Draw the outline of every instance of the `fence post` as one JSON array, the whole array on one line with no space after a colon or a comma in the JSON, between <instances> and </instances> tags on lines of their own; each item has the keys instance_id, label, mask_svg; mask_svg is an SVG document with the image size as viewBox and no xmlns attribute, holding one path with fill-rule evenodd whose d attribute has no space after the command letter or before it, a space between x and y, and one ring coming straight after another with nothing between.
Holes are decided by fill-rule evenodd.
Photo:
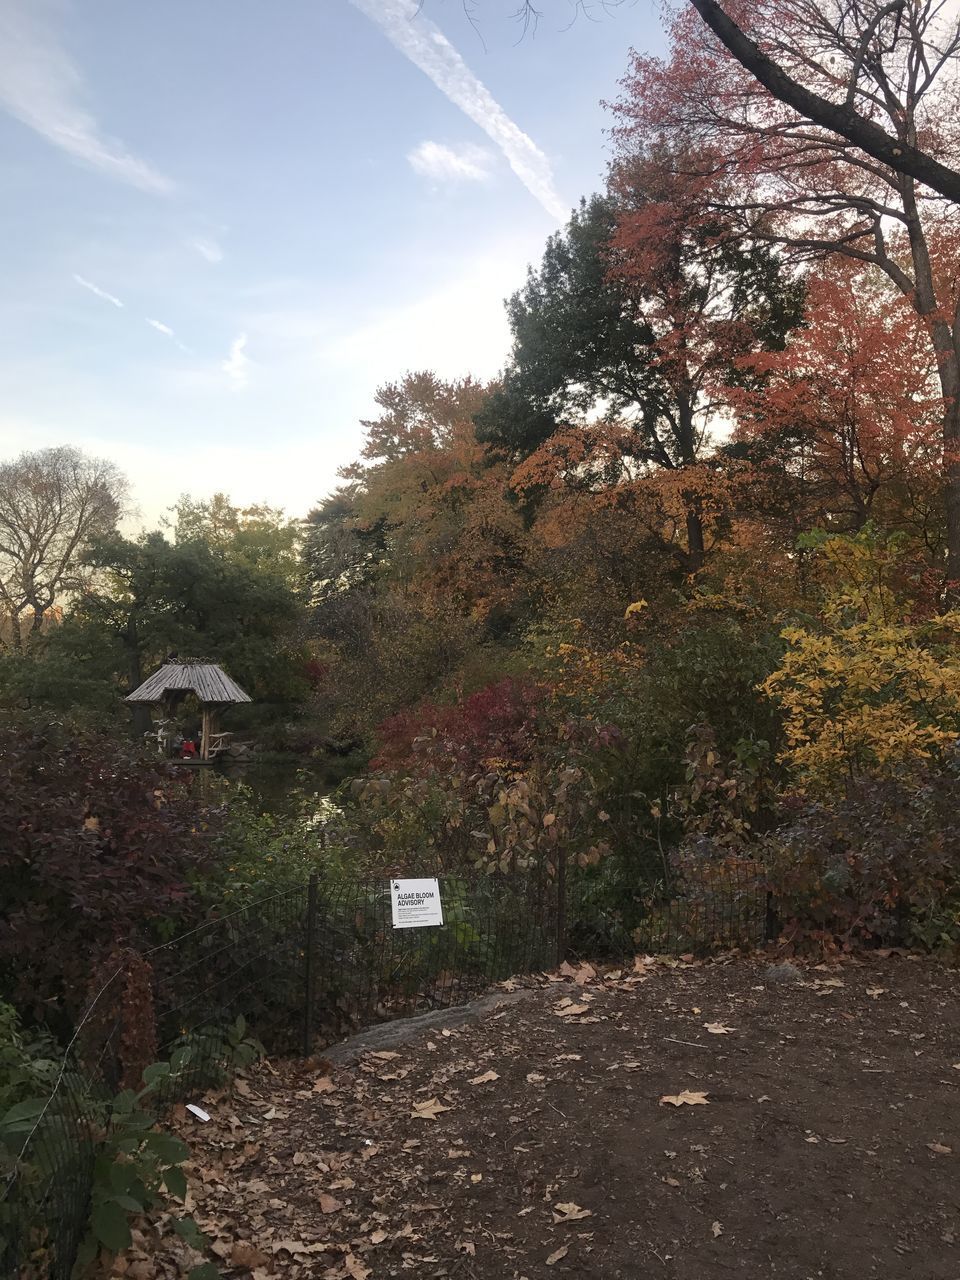
<instances>
[{"instance_id":1,"label":"fence post","mask_svg":"<svg viewBox=\"0 0 960 1280\"><path fill-rule=\"evenodd\" d=\"M764 941L769 942L776 941L780 932L778 915L775 906L775 901L773 891L768 889L766 893L764 929Z\"/></svg>"},{"instance_id":2,"label":"fence post","mask_svg":"<svg viewBox=\"0 0 960 1280\"><path fill-rule=\"evenodd\" d=\"M303 1057L309 1057L313 1046L314 1024L316 945L316 928L318 888L317 875L313 872L308 881L304 981Z\"/></svg>"},{"instance_id":3,"label":"fence post","mask_svg":"<svg viewBox=\"0 0 960 1280\"><path fill-rule=\"evenodd\" d=\"M566 851L562 847L558 849L557 866L557 901L556 962L558 967L565 961L567 946Z\"/></svg>"}]
</instances>

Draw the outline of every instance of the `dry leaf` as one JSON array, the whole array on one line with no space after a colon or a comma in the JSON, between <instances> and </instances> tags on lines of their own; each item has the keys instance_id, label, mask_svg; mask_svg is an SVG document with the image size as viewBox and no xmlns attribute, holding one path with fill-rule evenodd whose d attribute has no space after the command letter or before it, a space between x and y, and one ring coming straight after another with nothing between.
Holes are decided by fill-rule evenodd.
<instances>
[{"instance_id":1,"label":"dry leaf","mask_svg":"<svg viewBox=\"0 0 960 1280\"><path fill-rule=\"evenodd\" d=\"M321 1193L319 1197L319 1203L321 1211L324 1215L336 1213L343 1209L343 1204L334 1197L326 1193Z\"/></svg>"},{"instance_id":2,"label":"dry leaf","mask_svg":"<svg viewBox=\"0 0 960 1280\"><path fill-rule=\"evenodd\" d=\"M383 1061L389 1061L394 1060L400 1057L399 1053L395 1051L369 1051L366 1056Z\"/></svg>"},{"instance_id":3,"label":"dry leaf","mask_svg":"<svg viewBox=\"0 0 960 1280\"><path fill-rule=\"evenodd\" d=\"M711 1231L714 1238L717 1238L723 1234L723 1227L719 1221L714 1221L711 1227Z\"/></svg>"},{"instance_id":4,"label":"dry leaf","mask_svg":"<svg viewBox=\"0 0 960 1280\"><path fill-rule=\"evenodd\" d=\"M885 993L886 989L877 987L866 988L866 994L870 997L875 999L881 994Z\"/></svg>"},{"instance_id":5,"label":"dry leaf","mask_svg":"<svg viewBox=\"0 0 960 1280\"><path fill-rule=\"evenodd\" d=\"M554 1206L553 1218L555 1223L562 1222L577 1221L592 1216L592 1211L585 1209L573 1202L559 1203Z\"/></svg>"},{"instance_id":6,"label":"dry leaf","mask_svg":"<svg viewBox=\"0 0 960 1280\"><path fill-rule=\"evenodd\" d=\"M680 1187L681 1183L671 1176L665 1176L661 1179L664 1183L672 1187L676 1188Z\"/></svg>"},{"instance_id":7,"label":"dry leaf","mask_svg":"<svg viewBox=\"0 0 960 1280\"><path fill-rule=\"evenodd\" d=\"M415 1118L434 1119L441 1113L452 1109L444 1105L436 1097L423 1102L414 1104L410 1117Z\"/></svg>"},{"instance_id":8,"label":"dry leaf","mask_svg":"<svg viewBox=\"0 0 960 1280\"><path fill-rule=\"evenodd\" d=\"M457 1243L456 1247L457 1251L469 1256L475 1256L476 1252L475 1244L471 1242L463 1241Z\"/></svg>"},{"instance_id":9,"label":"dry leaf","mask_svg":"<svg viewBox=\"0 0 960 1280\"><path fill-rule=\"evenodd\" d=\"M569 1247L564 1245L546 1258L546 1265L551 1266L566 1256L569 1251Z\"/></svg>"},{"instance_id":10,"label":"dry leaf","mask_svg":"<svg viewBox=\"0 0 960 1280\"><path fill-rule=\"evenodd\" d=\"M382 1229L378 1229L371 1234L370 1239L370 1243L374 1245L378 1245L388 1238L388 1233Z\"/></svg>"},{"instance_id":11,"label":"dry leaf","mask_svg":"<svg viewBox=\"0 0 960 1280\"><path fill-rule=\"evenodd\" d=\"M336 1091L336 1087L332 1080L329 1076L325 1076L316 1080L313 1086L313 1091L319 1094L326 1094Z\"/></svg>"},{"instance_id":12,"label":"dry leaf","mask_svg":"<svg viewBox=\"0 0 960 1280\"><path fill-rule=\"evenodd\" d=\"M544 1075L536 1072L531 1072L526 1075L526 1082L535 1084L544 1082L546 1078Z\"/></svg>"},{"instance_id":13,"label":"dry leaf","mask_svg":"<svg viewBox=\"0 0 960 1280\"><path fill-rule=\"evenodd\" d=\"M952 1154L952 1148L944 1145L938 1142L932 1142L927 1144L928 1149L937 1154Z\"/></svg>"},{"instance_id":14,"label":"dry leaf","mask_svg":"<svg viewBox=\"0 0 960 1280\"><path fill-rule=\"evenodd\" d=\"M301 1241L289 1240L273 1241L271 1248L274 1255L282 1251L286 1251L292 1255L302 1254L307 1252L307 1248Z\"/></svg>"},{"instance_id":15,"label":"dry leaf","mask_svg":"<svg viewBox=\"0 0 960 1280\"><path fill-rule=\"evenodd\" d=\"M354 1280L366 1280L373 1273L366 1266L351 1253L349 1253L344 1260L344 1264L347 1274Z\"/></svg>"},{"instance_id":16,"label":"dry leaf","mask_svg":"<svg viewBox=\"0 0 960 1280\"><path fill-rule=\"evenodd\" d=\"M233 1244L230 1254L231 1265L250 1269L266 1265L270 1261L269 1256L253 1244L238 1241Z\"/></svg>"},{"instance_id":17,"label":"dry leaf","mask_svg":"<svg viewBox=\"0 0 960 1280\"><path fill-rule=\"evenodd\" d=\"M720 1022L704 1023L704 1027L710 1034L723 1035L733 1033L735 1029Z\"/></svg>"},{"instance_id":18,"label":"dry leaf","mask_svg":"<svg viewBox=\"0 0 960 1280\"><path fill-rule=\"evenodd\" d=\"M493 1070L488 1071L469 1080L470 1085L475 1086L495 1081L501 1077Z\"/></svg>"},{"instance_id":19,"label":"dry leaf","mask_svg":"<svg viewBox=\"0 0 960 1280\"><path fill-rule=\"evenodd\" d=\"M564 1017L568 1017L577 1016L589 1012L589 1006L585 1004L575 1004L568 1001L560 1006L557 1006L554 1011L557 1016Z\"/></svg>"},{"instance_id":20,"label":"dry leaf","mask_svg":"<svg viewBox=\"0 0 960 1280\"><path fill-rule=\"evenodd\" d=\"M706 1092L685 1090L676 1095L664 1095L659 1100L661 1105L668 1104L677 1107L684 1105L709 1105Z\"/></svg>"}]
</instances>

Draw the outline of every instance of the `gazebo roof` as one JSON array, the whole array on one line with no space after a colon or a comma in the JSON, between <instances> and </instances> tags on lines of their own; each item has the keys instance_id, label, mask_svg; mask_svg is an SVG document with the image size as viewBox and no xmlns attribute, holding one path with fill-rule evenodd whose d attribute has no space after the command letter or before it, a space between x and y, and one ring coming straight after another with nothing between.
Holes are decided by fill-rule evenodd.
<instances>
[{"instance_id":1,"label":"gazebo roof","mask_svg":"<svg viewBox=\"0 0 960 1280\"><path fill-rule=\"evenodd\" d=\"M252 701L245 691L223 671L219 665L204 660L190 659L169 660L129 695L124 698L127 703L159 704L167 694L193 693L202 705L221 705L237 703L248 703Z\"/></svg>"}]
</instances>

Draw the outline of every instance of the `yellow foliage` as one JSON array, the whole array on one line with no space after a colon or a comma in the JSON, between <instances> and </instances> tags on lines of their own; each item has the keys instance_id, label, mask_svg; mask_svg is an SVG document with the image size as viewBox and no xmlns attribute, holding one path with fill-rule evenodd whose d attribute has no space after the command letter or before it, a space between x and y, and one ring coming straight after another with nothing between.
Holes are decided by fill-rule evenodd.
<instances>
[{"instance_id":1,"label":"yellow foliage","mask_svg":"<svg viewBox=\"0 0 960 1280\"><path fill-rule=\"evenodd\" d=\"M761 686L784 709L786 745L781 757L795 768L800 785L807 791L832 791L860 775L891 775L956 745L960 731L960 610L927 620L913 621L887 579L896 563L896 549L863 535L856 538L833 538L824 543L823 552L836 577L822 612L823 628L788 627L781 633L789 646L781 665Z\"/></svg>"}]
</instances>

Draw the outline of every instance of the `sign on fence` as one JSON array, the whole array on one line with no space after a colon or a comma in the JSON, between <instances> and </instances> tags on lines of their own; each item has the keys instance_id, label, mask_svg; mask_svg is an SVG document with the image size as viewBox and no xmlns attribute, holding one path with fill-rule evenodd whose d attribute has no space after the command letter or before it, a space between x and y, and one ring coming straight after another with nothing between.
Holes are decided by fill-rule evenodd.
<instances>
[{"instance_id":1,"label":"sign on fence","mask_svg":"<svg viewBox=\"0 0 960 1280\"><path fill-rule=\"evenodd\" d=\"M442 908L438 880L434 878L418 878L414 879L395 879L391 881L392 916L394 928L422 927L443 924Z\"/></svg>"}]
</instances>

